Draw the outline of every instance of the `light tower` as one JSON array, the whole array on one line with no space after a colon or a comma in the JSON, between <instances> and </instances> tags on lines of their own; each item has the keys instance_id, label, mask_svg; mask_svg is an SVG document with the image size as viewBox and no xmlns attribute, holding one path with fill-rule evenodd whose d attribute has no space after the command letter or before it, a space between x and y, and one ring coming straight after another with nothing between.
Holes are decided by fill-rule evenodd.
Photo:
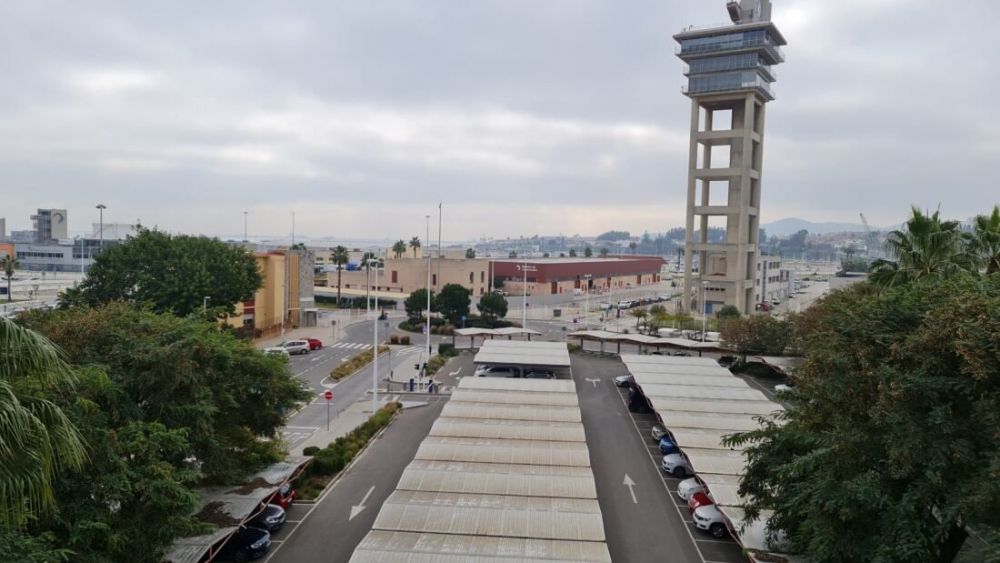
<instances>
[{"instance_id":1,"label":"light tower","mask_svg":"<svg viewBox=\"0 0 1000 563\"><path fill-rule=\"evenodd\" d=\"M785 61L780 46L787 43L772 21L770 0L728 1L727 8L734 25L705 28L690 27L673 36L680 45L677 54L687 65L688 84L681 91L692 99L687 197L684 294L683 307L710 313L713 305L734 305L743 313L753 311L756 273L765 110L765 104L775 98L770 84L776 80L773 66ZM725 228L725 240L709 242L708 234L711 227ZM698 255L697 277L692 271L694 253Z\"/></svg>"}]
</instances>

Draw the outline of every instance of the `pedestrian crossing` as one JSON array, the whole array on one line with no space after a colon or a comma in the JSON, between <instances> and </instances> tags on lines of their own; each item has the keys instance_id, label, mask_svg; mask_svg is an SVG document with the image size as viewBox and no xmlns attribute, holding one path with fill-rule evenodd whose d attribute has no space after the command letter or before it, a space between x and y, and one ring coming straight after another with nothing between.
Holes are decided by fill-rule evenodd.
<instances>
[{"instance_id":1,"label":"pedestrian crossing","mask_svg":"<svg viewBox=\"0 0 1000 563\"><path fill-rule=\"evenodd\" d=\"M339 342L329 346L329 348L351 349L360 350L366 350L372 348L371 344L356 343L346 342Z\"/></svg>"}]
</instances>

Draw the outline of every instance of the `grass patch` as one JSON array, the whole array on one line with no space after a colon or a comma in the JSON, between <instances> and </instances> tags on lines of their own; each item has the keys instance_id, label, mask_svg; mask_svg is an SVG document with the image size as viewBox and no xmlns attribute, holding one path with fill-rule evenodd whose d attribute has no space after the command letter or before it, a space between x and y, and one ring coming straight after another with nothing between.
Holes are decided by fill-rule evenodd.
<instances>
[{"instance_id":1,"label":"grass patch","mask_svg":"<svg viewBox=\"0 0 1000 563\"><path fill-rule=\"evenodd\" d=\"M331 371L330 377L335 380L339 380L357 371L373 361L374 355L374 350L367 350L356 355L347 361L342 363ZM378 349L379 354L386 352L390 349L384 345L380 345Z\"/></svg>"},{"instance_id":2,"label":"grass patch","mask_svg":"<svg viewBox=\"0 0 1000 563\"><path fill-rule=\"evenodd\" d=\"M401 407L399 403L393 402L379 409L376 414L344 436L341 436L324 448L312 447L305 448L303 454L313 456L313 461L296 481L297 496L303 500L315 500L334 477L348 465L364 448L376 433L388 425Z\"/></svg>"}]
</instances>

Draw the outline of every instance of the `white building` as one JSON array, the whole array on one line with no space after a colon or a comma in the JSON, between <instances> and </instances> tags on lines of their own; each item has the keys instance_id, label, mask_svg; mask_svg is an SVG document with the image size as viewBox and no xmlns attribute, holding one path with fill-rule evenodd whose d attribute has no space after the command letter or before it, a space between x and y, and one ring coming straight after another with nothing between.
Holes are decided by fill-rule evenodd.
<instances>
[{"instance_id":1,"label":"white building","mask_svg":"<svg viewBox=\"0 0 1000 563\"><path fill-rule=\"evenodd\" d=\"M773 256L760 256L757 261L754 297L756 303L787 300L794 293L794 270L782 266L781 258Z\"/></svg>"}]
</instances>

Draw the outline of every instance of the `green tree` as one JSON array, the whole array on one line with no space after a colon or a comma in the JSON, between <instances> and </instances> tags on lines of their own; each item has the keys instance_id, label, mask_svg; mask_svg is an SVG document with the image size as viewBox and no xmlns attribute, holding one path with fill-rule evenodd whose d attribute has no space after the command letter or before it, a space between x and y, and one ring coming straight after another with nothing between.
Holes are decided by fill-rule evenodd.
<instances>
[{"instance_id":1,"label":"green tree","mask_svg":"<svg viewBox=\"0 0 1000 563\"><path fill-rule=\"evenodd\" d=\"M392 249L395 258L399 259L405 253L407 249L407 243L401 239L393 244Z\"/></svg>"},{"instance_id":2,"label":"green tree","mask_svg":"<svg viewBox=\"0 0 1000 563\"><path fill-rule=\"evenodd\" d=\"M44 334L63 349L71 364L104 366L109 376L124 395L118 407L121 416L128 420L162 423L168 430L185 429L190 445L185 456L197 460L206 479L215 482L227 482L276 458L281 445L277 432L284 422L284 413L308 396L287 370L283 358L264 354L217 325L148 311L121 302L97 308L75 308L64 311L40 312L23 317L28 326Z\"/></svg>"},{"instance_id":3,"label":"green tree","mask_svg":"<svg viewBox=\"0 0 1000 563\"><path fill-rule=\"evenodd\" d=\"M569 250L569 256L572 257L577 257L577 253L574 247Z\"/></svg>"},{"instance_id":4,"label":"green tree","mask_svg":"<svg viewBox=\"0 0 1000 563\"><path fill-rule=\"evenodd\" d=\"M544 252L543 254L543 258L548 258L550 257L550 253L548 252Z\"/></svg>"},{"instance_id":5,"label":"green tree","mask_svg":"<svg viewBox=\"0 0 1000 563\"><path fill-rule=\"evenodd\" d=\"M409 245L412 250L415 259L417 256L417 250L421 248L421 240L415 236L410 239Z\"/></svg>"},{"instance_id":6,"label":"green tree","mask_svg":"<svg viewBox=\"0 0 1000 563\"><path fill-rule=\"evenodd\" d=\"M459 284L445 284L436 300L436 310L446 318L453 324L458 324L462 316L468 316L470 308L470 299L469 292L466 288Z\"/></svg>"},{"instance_id":7,"label":"green tree","mask_svg":"<svg viewBox=\"0 0 1000 563\"><path fill-rule=\"evenodd\" d=\"M634 308L629 310L629 314L635 318L636 318L636 328L638 329L642 321L648 317L648 313L645 309L639 308Z\"/></svg>"},{"instance_id":8,"label":"green tree","mask_svg":"<svg viewBox=\"0 0 1000 563\"><path fill-rule=\"evenodd\" d=\"M404 308L408 316L411 321L418 321L426 314L428 294L426 289L420 288L411 293L408 298L404 301ZM431 291L431 303L430 307L432 311L436 310L436 295Z\"/></svg>"},{"instance_id":9,"label":"green tree","mask_svg":"<svg viewBox=\"0 0 1000 563\"><path fill-rule=\"evenodd\" d=\"M7 288L8 302L12 301L12 297L11 282L14 275L15 271L19 266L19 264L13 256L5 256L0 259L0 270L2 270L7 282Z\"/></svg>"},{"instance_id":10,"label":"green tree","mask_svg":"<svg viewBox=\"0 0 1000 563\"><path fill-rule=\"evenodd\" d=\"M50 389L63 393L71 393L72 375L58 348L42 335L17 325L11 320L0 317L0 468L0 528L15 528L24 525L28 518L48 512L54 505L53 480L63 472L77 470L85 463L84 444L77 429L58 406L44 397L45 391Z\"/></svg>"},{"instance_id":11,"label":"green tree","mask_svg":"<svg viewBox=\"0 0 1000 563\"><path fill-rule=\"evenodd\" d=\"M510 252L509 250L508 258L513 259L513 258L517 258L517 252L513 250L511 250Z\"/></svg>"},{"instance_id":12,"label":"green tree","mask_svg":"<svg viewBox=\"0 0 1000 563\"><path fill-rule=\"evenodd\" d=\"M341 301L341 280L342 270L349 260L349 253L346 247L337 245L333 250L331 257L331 261L336 265L337 271L337 303L339 308Z\"/></svg>"},{"instance_id":13,"label":"green tree","mask_svg":"<svg viewBox=\"0 0 1000 563\"><path fill-rule=\"evenodd\" d=\"M741 317L740 312L738 308L732 305L725 305L716 313L716 317L720 322L724 322L733 319L737 319Z\"/></svg>"},{"instance_id":14,"label":"green tree","mask_svg":"<svg viewBox=\"0 0 1000 563\"><path fill-rule=\"evenodd\" d=\"M980 269L984 270L987 275L1000 273L1000 206L994 206L990 215L978 215L973 222L973 231L966 235L968 252L971 256L971 261Z\"/></svg>"},{"instance_id":15,"label":"green tree","mask_svg":"<svg viewBox=\"0 0 1000 563\"><path fill-rule=\"evenodd\" d=\"M241 248L227 245L217 239L184 235L174 236L161 231L140 228L138 234L115 246L106 249L96 256L76 296L84 304L93 306L114 301L142 303L157 312L169 312L183 317L201 310L206 296L218 315L235 314L235 304L252 299L255 292L262 284L261 275L254 257Z\"/></svg>"},{"instance_id":16,"label":"green tree","mask_svg":"<svg viewBox=\"0 0 1000 563\"><path fill-rule=\"evenodd\" d=\"M870 281L877 286L885 287L906 283L926 277L935 277L951 275L969 266L962 249L962 239L958 223L954 221L942 221L938 211L928 215L913 206L911 218L906 222L904 229L889 232L885 244L885 249L892 260L880 259L873 262L870 268Z\"/></svg>"},{"instance_id":17,"label":"green tree","mask_svg":"<svg viewBox=\"0 0 1000 563\"><path fill-rule=\"evenodd\" d=\"M787 398L791 406L758 430L734 435L726 443L745 448L748 464L739 489L750 518L766 515L770 529L786 532L796 551L816 563L953 561L967 536L966 525L993 539L986 553L973 554L968 561L996 560L1000 553L995 534L1000 524L1000 482L995 478L1000 459L996 438L1000 433L1000 364L996 360L996 344L1000 339L1000 275L980 277L961 273L953 277L921 276L911 283L880 289L864 283L836 292L807 310L797 324L805 359L794 377L795 391Z\"/></svg>"},{"instance_id":18,"label":"green tree","mask_svg":"<svg viewBox=\"0 0 1000 563\"><path fill-rule=\"evenodd\" d=\"M638 244L634 241L629 242L629 247L632 252L633 255L635 255L638 247Z\"/></svg>"},{"instance_id":19,"label":"green tree","mask_svg":"<svg viewBox=\"0 0 1000 563\"><path fill-rule=\"evenodd\" d=\"M766 315L751 315L744 317L729 318L720 328L721 338L735 350L740 355L756 354L773 355L782 355L792 343L793 337L793 326L791 321L783 320Z\"/></svg>"},{"instance_id":20,"label":"green tree","mask_svg":"<svg viewBox=\"0 0 1000 563\"><path fill-rule=\"evenodd\" d=\"M476 251L472 248L468 248L465 252L465 258L468 259L475 259L476 257Z\"/></svg>"},{"instance_id":21,"label":"green tree","mask_svg":"<svg viewBox=\"0 0 1000 563\"><path fill-rule=\"evenodd\" d=\"M489 293L482 296L477 306L477 308L481 315L492 322L503 318L507 315L508 309L508 301L504 296L497 293Z\"/></svg>"},{"instance_id":22,"label":"green tree","mask_svg":"<svg viewBox=\"0 0 1000 563\"><path fill-rule=\"evenodd\" d=\"M584 256L588 258L593 256L593 251L591 247L590 246L586 246L584 252Z\"/></svg>"},{"instance_id":23,"label":"green tree","mask_svg":"<svg viewBox=\"0 0 1000 563\"><path fill-rule=\"evenodd\" d=\"M599 252L600 256L603 257L607 257L609 253L609 251L607 247L602 247Z\"/></svg>"}]
</instances>

